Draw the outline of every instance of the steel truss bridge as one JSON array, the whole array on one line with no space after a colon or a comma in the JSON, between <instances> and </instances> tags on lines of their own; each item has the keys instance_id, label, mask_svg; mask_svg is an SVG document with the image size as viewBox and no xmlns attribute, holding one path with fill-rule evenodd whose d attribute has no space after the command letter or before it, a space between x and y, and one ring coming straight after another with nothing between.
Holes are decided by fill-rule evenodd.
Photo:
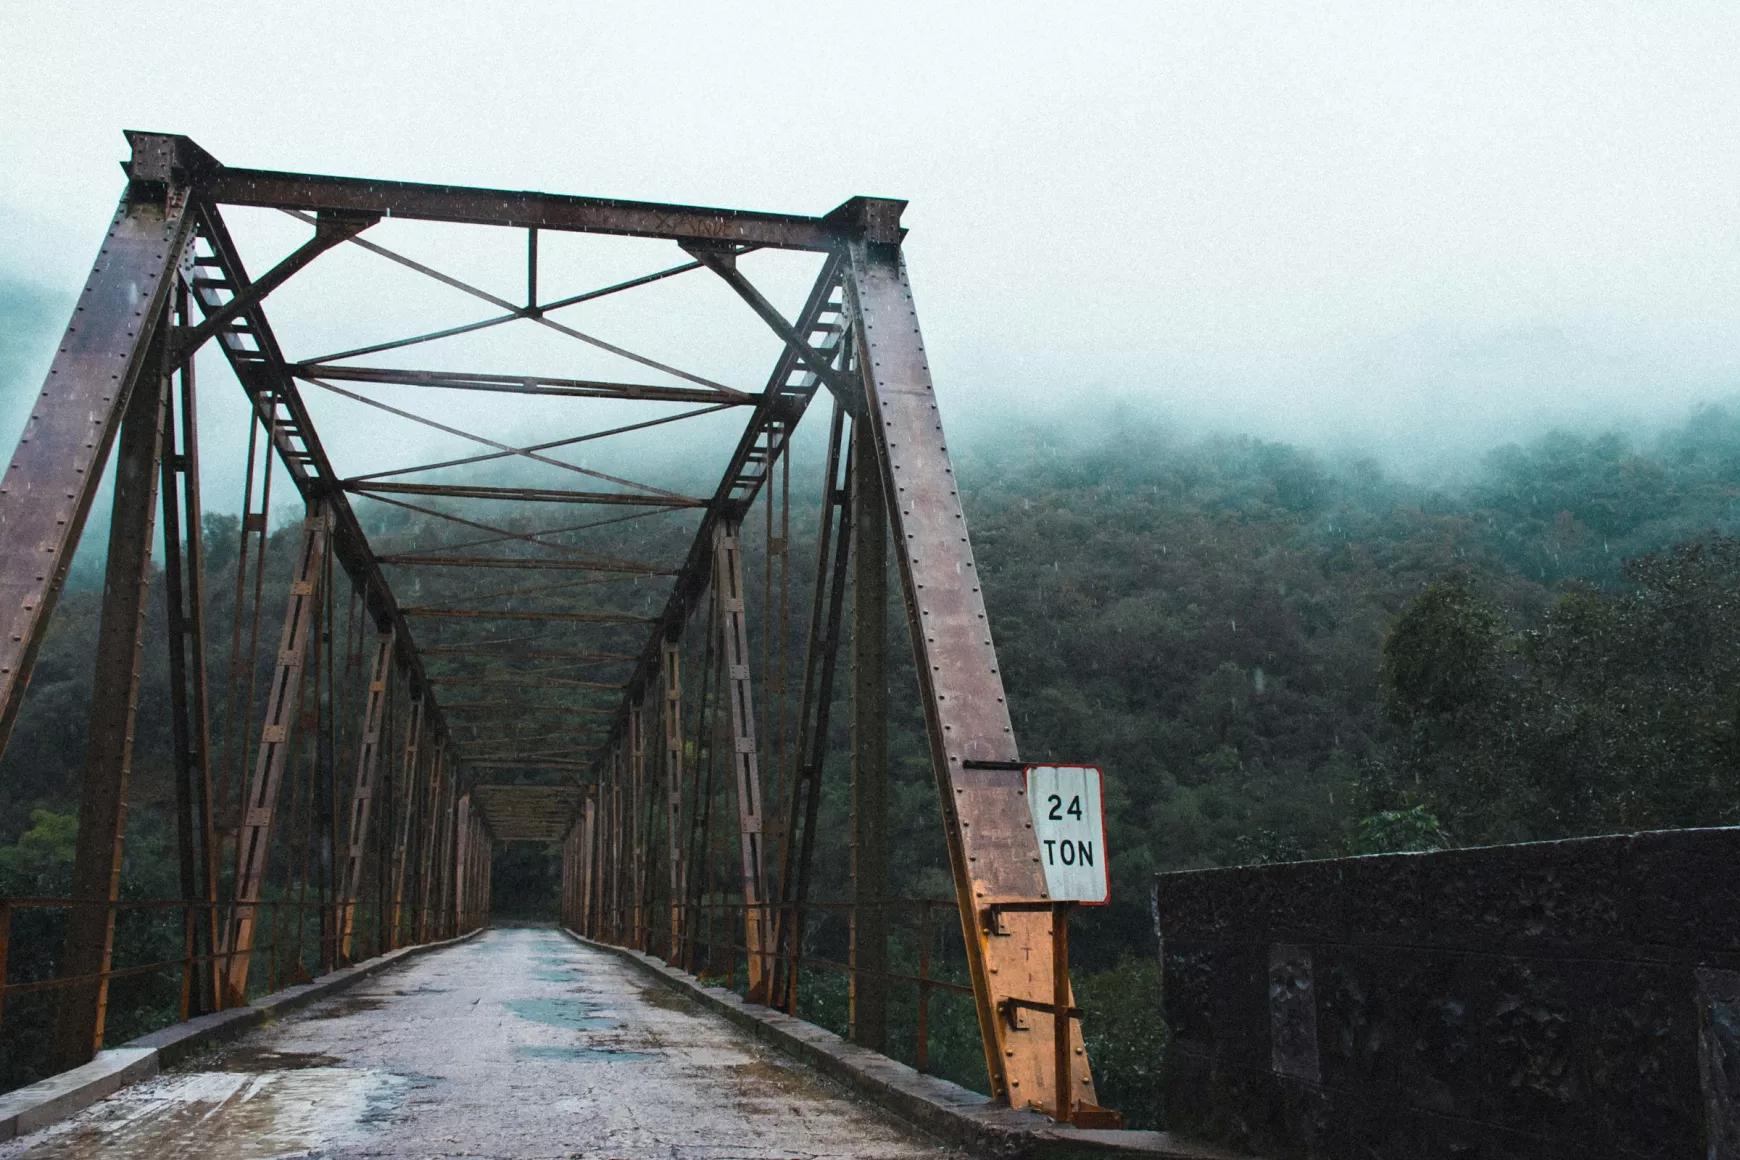
<instances>
[{"instance_id":1,"label":"steel truss bridge","mask_svg":"<svg viewBox=\"0 0 1740 1160\"><path fill-rule=\"evenodd\" d=\"M116 966L117 929L137 910L170 907L184 926L182 1017L245 1002L250 987L300 976L304 927L327 969L373 951L443 939L487 923L494 842L562 843L562 922L577 932L697 970L745 971L750 1002L796 1011L806 913L831 904L851 907L852 1036L883 1050L888 1031L888 915L912 901L887 897L888 571L899 577L947 843L970 989L993 1095L1082 1125L1103 1125L1067 978L1067 910L1047 897L1002 679L901 249L903 201L857 197L818 217L231 168L180 135L133 132L124 193L0 487L0 742L10 737L82 531L111 459L114 483L71 898L6 901L0 927L36 904L66 913L55 976L1 990L55 995L53 1044L61 1067L81 1064L102 1046L111 984L154 964ZM435 280L482 307L474 321L307 359L285 353L266 315L269 297L320 276L343 248ZM738 315L779 353L759 390L719 382L579 330L569 309L683 278L717 279L739 300ZM157 527L161 526L181 898L123 901L118 887ZM745 421L712 492L697 496L584 466L574 454L603 435L661 429L727 413ZM637 366L633 381L396 366L444 340L506 326L533 328ZM388 219L508 230L525 245L526 298L512 301L378 243ZM335 471L308 401L315 396L449 434L479 450L445 462ZM539 247L560 235L605 235L674 244L667 265L563 298L540 298ZM837 688L850 708L851 899L812 899L823 770ZM521 399L634 405L644 418L536 442L464 429L445 418L448 398L499 397L498 427L512 429ZM217 454L246 479L229 625L211 616L200 465ZM830 404L813 564L791 559L792 437L813 403ZM251 413L246 442L200 447L195 353L222 355ZM293 218L304 239L269 268L248 270L224 217L239 206ZM749 275L749 255L798 254L814 275L800 308L788 316ZM290 481L303 514L292 552L267 559L273 478ZM637 526L684 527L667 559L634 556ZM511 467L551 472L563 486L484 485L478 472ZM812 566L808 609L787 607L793 571ZM287 585L283 608L261 608L265 592Z\"/></svg>"}]
</instances>

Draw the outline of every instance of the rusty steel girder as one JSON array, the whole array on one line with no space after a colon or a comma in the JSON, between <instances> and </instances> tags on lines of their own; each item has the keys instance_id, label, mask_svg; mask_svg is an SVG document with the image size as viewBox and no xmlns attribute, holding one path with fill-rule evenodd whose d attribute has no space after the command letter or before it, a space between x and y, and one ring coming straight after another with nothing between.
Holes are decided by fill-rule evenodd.
<instances>
[{"instance_id":1,"label":"rusty steel girder","mask_svg":"<svg viewBox=\"0 0 1740 1160\"><path fill-rule=\"evenodd\" d=\"M1050 916L1034 911L999 912L999 904L1033 902L1047 897L999 665L903 258L896 248L857 240L848 246L847 285L876 451L888 500L894 552L905 601L960 913L993 1093L1015 1106L1054 1100L1052 1015L1030 1010L1020 1030L1000 1015L1008 999L1049 1003L1053 990ZM1070 1104L1098 1105L1078 1024L1070 1029L1076 1052L1083 1062Z\"/></svg>"},{"instance_id":2,"label":"rusty steel girder","mask_svg":"<svg viewBox=\"0 0 1740 1160\"><path fill-rule=\"evenodd\" d=\"M152 148L135 158L136 174L118 208L0 485L0 750L9 738L49 620L63 585L124 409L145 366L146 349L159 324L191 239L190 193L167 149Z\"/></svg>"}]
</instances>

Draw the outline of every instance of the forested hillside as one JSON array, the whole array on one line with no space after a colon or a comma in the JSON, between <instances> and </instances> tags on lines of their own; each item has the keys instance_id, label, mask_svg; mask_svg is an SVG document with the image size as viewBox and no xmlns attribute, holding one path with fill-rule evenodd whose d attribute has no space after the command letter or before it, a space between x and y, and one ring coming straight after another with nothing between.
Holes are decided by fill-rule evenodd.
<instances>
[{"instance_id":1,"label":"forested hillside","mask_svg":"<svg viewBox=\"0 0 1740 1160\"><path fill-rule=\"evenodd\" d=\"M1118 961L1149 952L1148 884L1153 870L1740 819L1740 617L1740 412L1713 406L1649 437L1559 434L1492 451L1462 485L1435 487L1393 478L1375 466L1249 438L1188 439L1134 414L1102 438L1033 430L967 443L958 468L1023 756L1103 765L1109 798L1114 904L1082 918L1074 945L1088 1005L1124 1005L1147 984ZM69 590L39 664L28 706L0 768L0 894L51 894L66 890L99 593ZM894 615L893 884L898 893L941 898L949 893L942 835L901 615ZM133 897L174 892L166 822L167 741L160 601L147 645L125 888ZM208 517L213 640L225 643L233 611L237 521ZM501 908L536 913L552 882L520 853L503 867ZM681 552L682 529L644 521L620 526L621 553L669 558ZM847 774L841 759L827 769L822 824L844 849ZM271 638L288 570L289 533L275 534L262 605ZM796 572L813 556L813 514L793 511ZM428 532L401 514L374 527L384 548ZM844 896L844 858L821 859L817 896ZM646 583L611 597L615 607L654 610L663 593ZM800 583L791 594L791 633L800 651L809 595ZM213 653L213 688L224 688L229 657ZM835 711L835 752L844 748L847 713ZM458 595L422 589L412 599Z\"/></svg>"},{"instance_id":2,"label":"forested hillside","mask_svg":"<svg viewBox=\"0 0 1740 1160\"><path fill-rule=\"evenodd\" d=\"M1332 460L1288 445L1249 439L1190 440L1134 414L1101 438L1034 430L968 445L958 468L1024 755L1103 764L1110 780L1119 895L1139 911L1148 870L1335 852L1361 843L1363 810L1423 805L1458 819L1445 841L1540 836L1615 824L1685 823L1726 817L1731 804L1715 792L1609 816L1573 810L1488 818L1418 771L1450 760L1447 722L1426 740L1416 694L1383 695L1383 643L1402 613L1430 588L1440 605L1448 584L1479 617L1491 684L1462 694L1492 712L1499 689L1545 680L1534 668L1574 674L1588 641L1643 616L1667 569L1696 570L1679 599L1709 610L1716 631L1735 557L1719 544L1680 565L1627 560L1735 532L1740 521L1740 412L1712 406L1648 440L1561 434L1492 451L1470 484L1442 489L1389 479L1373 462ZM98 592L69 589L33 681L30 704L0 768L0 836L15 843L34 809L70 810L77 786ZM140 716L138 804L150 811L167 744L158 610L152 617ZM220 514L207 519L214 641L232 616L236 521ZM915 708L895 720L893 746L906 794L933 797ZM942 865L940 837L918 832L895 846L915 863L896 874L909 882ZM623 549L667 553L673 534L637 525L623 531ZM287 543L277 534L263 606L271 621ZM934 805L916 799L895 813L925 831ZM807 560L809 519L798 509L792 559ZM1678 645L1627 661L1634 668L1687 656ZM398 513L377 528L386 543L411 530ZM213 687L223 686L229 658L214 647ZM901 640L896 681L910 682L910 663ZM793 624L805 620L807 593L795 590Z\"/></svg>"},{"instance_id":3,"label":"forested hillside","mask_svg":"<svg viewBox=\"0 0 1740 1160\"><path fill-rule=\"evenodd\" d=\"M1115 436L1091 443L1028 439L970 455L960 469L1024 755L1104 764L1111 789L1115 900L1097 946L1105 953L1145 946L1148 871L1424 844L1540 838L1626 826L1709 823L1729 819L1739 801L1729 775L1697 784L1687 772L1672 796L1626 797L1629 807L1572 804L1571 797L1618 793L1647 748L1585 747L1593 764L1611 763L1599 782L1571 784L1544 736L1503 750L1505 797L1470 772L1497 759L1500 706L1543 679L1523 670L1551 664L1586 688L1617 677L1617 668L1578 669L1581 657L1627 647L1626 672L1675 665L1704 673L1706 730L1731 730L1740 683L1730 646L1719 676L1693 633L1657 638L1641 626L1638 602L1658 604L1664 563L1625 565L1626 559L1736 532L1740 519L1740 413L1712 406L1649 440L1561 434L1491 452L1470 484L1450 490L1397 482L1366 462L1333 462L1288 446L1248 439L1189 442L1132 419ZM1480 664L1489 683L1467 691L1453 721L1383 688L1385 636L1434 583L1458 584L1486 617ZM1702 553L1674 606L1707 622L1715 640L1731 641L1740 568L1730 546ZM1652 653L1620 642L1613 621L1660 644ZM1392 670L1408 649L1439 644L1393 640Z\"/></svg>"}]
</instances>

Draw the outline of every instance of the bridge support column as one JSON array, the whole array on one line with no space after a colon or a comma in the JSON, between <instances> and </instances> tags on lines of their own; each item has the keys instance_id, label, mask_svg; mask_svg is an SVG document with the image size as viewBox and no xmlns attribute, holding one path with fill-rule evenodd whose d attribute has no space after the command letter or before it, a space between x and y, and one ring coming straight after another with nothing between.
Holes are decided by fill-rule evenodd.
<instances>
[{"instance_id":1,"label":"bridge support column","mask_svg":"<svg viewBox=\"0 0 1740 1160\"><path fill-rule=\"evenodd\" d=\"M73 876L74 905L69 917L60 972L63 977L100 976L110 968L115 923L114 902L118 900L128 784L130 775L167 380L164 373L161 338L128 400L120 431L115 485ZM61 997L56 1027L56 1063L64 1070L87 1063L101 1047L109 987L101 977L68 988Z\"/></svg>"},{"instance_id":2,"label":"bridge support column","mask_svg":"<svg viewBox=\"0 0 1740 1160\"><path fill-rule=\"evenodd\" d=\"M563 837L558 916L559 925L568 929L576 929L573 916L574 884L577 870L575 852L577 831L572 822Z\"/></svg>"},{"instance_id":3,"label":"bridge support column","mask_svg":"<svg viewBox=\"0 0 1740 1160\"><path fill-rule=\"evenodd\" d=\"M848 243L847 286L859 364L909 625L992 1094L1014 1106L1057 1110L1066 1116L1097 1103L1079 1023L1065 1029L1078 1068L1066 1080L1072 1091L1059 1093L1051 1011L1010 1006L1009 1000L1050 1006L1055 990L1048 897L1025 796L1023 775L981 589L904 264L899 251L898 204L865 200L855 204L864 233ZM1002 909L1003 902L1028 909Z\"/></svg>"},{"instance_id":4,"label":"bridge support column","mask_svg":"<svg viewBox=\"0 0 1740 1160\"><path fill-rule=\"evenodd\" d=\"M682 918L682 903L685 887L681 834L683 785L685 769L682 735L682 694L679 647L677 642L667 639L662 646L661 680L664 692L664 743L666 856L668 865L669 907L669 939L666 962L674 966L679 959Z\"/></svg>"},{"instance_id":5,"label":"bridge support column","mask_svg":"<svg viewBox=\"0 0 1740 1160\"><path fill-rule=\"evenodd\" d=\"M818 527L816 577L798 717L797 759L787 802L779 884L782 909L776 916L775 945L778 955L774 989L780 1009L796 1014L805 916L818 820L821 778L829 743L829 727L850 558L852 480L840 481L840 467L851 462L845 441L846 411L837 401L831 417L823 496Z\"/></svg>"},{"instance_id":6,"label":"bridge support column","mask_svg":"<svg viewBox=\"0 0 1740 1160\"><path fill-rule=\"evenodd\" d=\"M480 827L478 837L478 864L480 871L480 894L478 908L478 926L486 926L490 923L492 915L492 889L494 840L486 827Z\"/></svg>"},{"instance_id":7,"label":"bridge support column","mask_svg":"<svg viewBox=\"0 0 1740 1160\"><path fill-rule=\"evenodd\" d=\"M387 702L395 637L389 632L377 636L367 689L350 806L346 849L340 881L340 918L338 923L341 960L348 962L351 956L354 926L364 873L372 806L376 791L382 723Z\"/></svg>"},{"instance_id":8,"label":"bridge support column","mask_svg":"<svg viewBox=\"0 0 1740 1160\"><path fill-rule=\"evenodd\" d=\"M622 883L621 864L622 852L621 783L622 767L621 750L618 746L612 750L609 759L609 782L605 800L606 818L602 868L604 875L605 898L602 918L606 937L613 942L620 942L622 929Z\"/></svg>"},{"instance_id":9,"label":"bridge support column","mask_svg":"<svg viewBox=\"0 0 1740 1160\"><path fill-rule=\"evenodd\" d=\"M185 946L191 963L184 977L182 1018L217 1009L222 999L215 955L220 943L218 907L219 853L214 822L207 667L204 566L195 369L191 359L179 366L179 414L174 390L165 390L161 469L165 595L180 883L183 899L190 904L184 918ZM175 290L172 318L188 326L190 305L184 284Z\"/></svg>"},{"instance_id":10,"label":"bridge support column","mask_svg":"<svg viewBox=\"0 0 1740 1160\"><path fill-rule=\"evenodd\" d=\"M886 1050L887 971L887 798L888 794L886 641L887 633L887 514L873 431L862 418L852 424L852 674L850 722L852 915L850 941L849 1033L855 1041L878 1052Z\"/></svg>"},{"instance_id":11,"label":"bridge support column","mask_svg":"<svg viewBox=\"0 0 1740 1160\"><path fill-rule=\"evenodd\" d=\"M629 831L626 849L629 859L629 887L631 898L629 945L638 950L646 950L646 888L648 883L647 860L650 855L650 845L647 840L646 816L649 803L646 783L645 726L646 708L644 702L637 702L629 709L628 720L629 778L630 786Z\"/></svg>"},{"instance_id":12,"label":"bridge support column","mask_svg":"<svg viewBox=\"0 0 1740 1160\"><path fill-rule=\"evenodd\" d=\"M453 935L458 936L469 931L470 886L470 868L472 844L471 798L467 793L458 799L456 810L453 879Z\"/></svg>"},{"instance_id":13,"label":"bridge support column","mask_svg":"<svg viewBox=\"0 0 1740 1160\"><path fill-rule=\"evenodd\" d=\"M582 930L590 937L597 938L599 926L599 896L601 877L599 866L599 823L600 791L598 785L589 787L585 805L584 829L584 893L582 913Z\"/></svg>"},{"instance_id":14,"label":"bridge support column","mask_svg":"<svg viewBox=\"0 0 1740 1160\"><path fill-rule=\"evenodd\" d=\"M402 945L407 869L410 845L414 837L421 763L424 701L419 697L411 700L401 758L402 775L395 780L394 808L395 821L390 862L390 901L386 949L397 949Z\"/></svg>"},{"instance_id":15,"label":"bridge support column","mask_svg":"<svg viewBox=\"0 0 1740 1160\"><path fill-rule=\"evenodd\" d=\"M748 988L745 996L748 1002L767 1004L772 962L769 917L763 904L767 901L763 839L763 816L744 594L743 573L738 539L739 527L734 521L721 521L715 534L715 597L719 604L720 645L725 675L721 691L726 701L740 830L740 857Z\"/></svg>"},{"instance_id":16,"label":"bridge support column","mask_svg":"<svg viewBox=\"0 0 1740 1160\"><path fill-rule=\"evenodd\" d=\"M238 835L234 903L224 936L226 1005L244 1004L258 909L265 888L274 816L292 737L300 716L303 673L310 630L316 615L320 579L324 573L330 521L324 503L316 502L305 519L290 591L254 769L248 783Z\"/></svg>"},{"instance_id":17,"label":"bridge support column","mask_svg":"<svg viewBox=\"0 0 1740 1160\"><path fill-rule=\"evenodd\" d=\"M432 896L439 886L432 878L439 844L446 787L446 738L438 738L435 745L420 818L418 846L419 861L418 888L416 892L413 941L421 943L434 937L432 920L435 912Z\"/></svg>"}]
</instances>

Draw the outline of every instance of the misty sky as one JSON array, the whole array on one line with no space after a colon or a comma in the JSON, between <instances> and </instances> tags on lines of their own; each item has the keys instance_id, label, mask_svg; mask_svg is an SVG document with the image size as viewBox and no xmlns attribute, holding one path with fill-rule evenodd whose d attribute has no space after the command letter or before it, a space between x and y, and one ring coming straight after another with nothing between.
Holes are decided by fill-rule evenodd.
<instances>
[{"instance_id":1,"label":"misty sky","mask_svg":"<svg viewBox=\"0 0 1740 1160\"><path fill-rule=\"evenodd\" d=\"M188 4L0 4L0 304L33 286L51 297L52 326L13 311L0 320L7 441L23 418L17 405L40 375L119 192L125 127L185 132L228 164L819 213L858 193L909 198L907 254L946 420L959 430L992 417L1050 418L1120 399L1145 402L1183 423L1323 445L1376 445L1431 457L1527 434L1545 423L1665 421L1740 391L1740 14L1736 5L1522 3L1263 5ZM417 328L426 306L443 320L480 316L407 287L387 302L290 295L272 307L292 358ZM381 244L423 245L515 297L524 275L477 237L446 243L382 227ZM601 332L677 358L707 354L664 316L618 310L587 317ZM552 269L553 293L670 255L625 251ZM237 226L265 263L300 237L283 219ZM760 272L789 308L804 273L772 261ZM763 343L723 368L750 387L775 348ZM312 270L372 277L362 254L325 256ZM495 358L521 353L500 344L454 354Z\"/></svg>"}]
</instances>

